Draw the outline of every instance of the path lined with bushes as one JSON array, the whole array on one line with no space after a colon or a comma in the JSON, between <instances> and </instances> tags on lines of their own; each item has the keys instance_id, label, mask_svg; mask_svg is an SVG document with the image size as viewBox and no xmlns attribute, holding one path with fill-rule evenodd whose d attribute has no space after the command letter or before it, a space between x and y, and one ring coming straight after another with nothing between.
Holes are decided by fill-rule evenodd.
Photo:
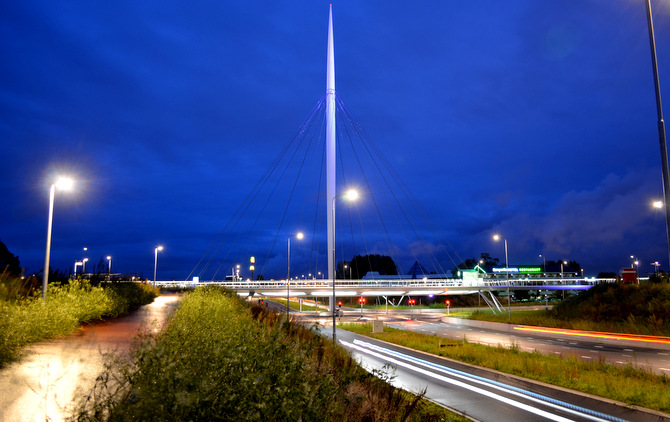
<instances>
[{"instance_id":1,"label":"path lined with bushes","mask_svg":"<svg viewBox=\"0 0 670 422\"><path fill-rule=\"evenodd\" d=\"M23 349L23 356L21 360L13 362L0 371L0 420L64 420L73 411L76 401L83 395L87 394L95 384L97 376L104 371L106 362L116 356L128 353L133 341L141 332L159 330L176 307L179 299L179 295L163 295L150 304L125 316L112 320L88 325L73 334L53 340L35 343Z\"/></svg>"}]
</instances>

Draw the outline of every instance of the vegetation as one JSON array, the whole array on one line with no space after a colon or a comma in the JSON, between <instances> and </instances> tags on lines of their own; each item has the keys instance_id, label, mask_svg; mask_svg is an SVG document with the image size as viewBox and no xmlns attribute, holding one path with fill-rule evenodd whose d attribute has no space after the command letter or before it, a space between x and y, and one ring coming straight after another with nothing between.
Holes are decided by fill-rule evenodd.
<instances>
[{"instance_id":1,"label":"vegetation","mask_svg":"<svg viewBox=\"0 0 670 422\"><path fill-rule=\"evenodd\" d=\"M133 362L110 368L107 375L99 377L96 389L82 401L75 419L80 421L99 420L122 421L129 420L229 420L316 421L329 420L408 421L463 420L446 413L444 409L428 404L419 397L409 395L363 370L343 349L299 324L287 321L283 315L268 311L266 307L245 303L235 294L216 287L203 287L186 295L163 333L146 336L137 349Z\"/></svg>"},{"instance_id":2,"label":"vegetation","mask_svg":"<svg viewBox=\"0 0 670 422\"><path fill-rule=\"evenodd\" d=\"M627 403L666 412L670 411L670 377L657 375L648 370L636 368L632 365L620 366L609 364L602 360L591 362L584 361L573 355L563 356L544 355L537 352L524 352L515 347L510 348L485 346L461 340L452 340L432 335L428 335L385 327L383 333L372 334L372 324L344 324L339 327L355 332L414 349L511 374L544 382Z\"/></svg>"},{"instance_id":3,"label":"vegetation","mask_svg":"<svg viewBox=\"0 0 670 422\"><path fill-rule=\"evenodd\" d=\"M112 318L138 308L142 305L152 301L159 293L150 286L136 283L117 283L96 287L85 281L74 281L68 284L53 283L48 286L46 302L41 299L41 291L28 291L24 282L20 278L4 277L0 279L0 367L17 358L22 347L30 343L67 334L75 330L80 325L107 318Z\"/></svg>"},{"instance_id":4,"label":"vegetation","mask_svg":"<svg viewBox=\"0 0 670 422\"><path fill-rule=\"evenodd\" d=\"M336 277L342 279L348 279L359 280L370 271L375 271L382 275L398 275L398 268L394 261L391 257L377 254L363 255L356 255L348 262L338 262L336 270ZM346 263L347 269L343 268Z\"/></svg>"},{"instance_id":5,"label":"vegetation","mask_svg":"<svg viewBox=\"0 0 670 422\"><path fill-rule=\"evenodd\" d=\"M615 283L597 285L592 288L555 305L553 309L533 311L514 311L511 315L511 324L517 324L561 328L648 335L670 336L670 285L666 282L643 282L639 285ZM506 313L496 315L489 311L476 311L469 318L474 319L507 323L509 319Z\"/></svg>"}]
</instances>

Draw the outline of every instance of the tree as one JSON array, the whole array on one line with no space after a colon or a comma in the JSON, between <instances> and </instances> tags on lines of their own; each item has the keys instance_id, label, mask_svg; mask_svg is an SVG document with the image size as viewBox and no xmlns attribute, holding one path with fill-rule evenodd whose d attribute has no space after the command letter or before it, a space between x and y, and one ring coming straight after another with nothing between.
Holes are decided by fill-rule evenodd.
<instances>
[{"instance_id":1,"label":"tree","mask_svg":"<svg viewBox=\"0 0 670 422\"><path fill-rule=\"evenodd\" d=\"M499 265L499 258L492 258L489 253L482 252L479 259L471 258L467 259L452 269L452 273L455 277L461 269L473 269L476 265L483 266L494 266Z\"/></svg>"},{"instance_id":2,"label":"tree","mask_svg":"<svg viewBox=\"0 0 670 422\"><path fill-rule=\"evenodd\" d=\"M337 278L344 279L360 279L366 274L371 271L375 271L382 275L398 275L398 269L392 257L375 254L373 255L363 255L365 256L355 255L350 262L342 262L338 263L336 273ZM344 264L348 267L346 271L344 269Z\"/></svg>"},{"instance_id":3,"label":"tree","mask_svg":"<svg viewBox=\"0 0 670 422\"><path fill-rule=\"evenodd\" d=\"M20 276L22 272L20 265L19 258L11 253L6 246L1 240L0 242L0 274L6 271L8 275L16 276Z\"/></svg>"}]
</instances>

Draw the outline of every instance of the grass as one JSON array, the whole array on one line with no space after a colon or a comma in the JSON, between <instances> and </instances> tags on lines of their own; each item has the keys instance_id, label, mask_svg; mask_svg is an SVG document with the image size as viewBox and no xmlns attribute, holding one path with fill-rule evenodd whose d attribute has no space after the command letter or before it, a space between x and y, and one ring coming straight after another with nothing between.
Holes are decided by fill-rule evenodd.
<instances>
[{"instance_id":1,"label":"grass","mask_svg":"<svg viewBox=\"0 0 670 422\"><path fill-rule=\"evenodd\" d=\"M81 325L108 318L113 318L151 302L159 293L149 286L135 283L116 283L101 287L92 286L86 281L73 281L63 286L57 283L49 284L47 292L47 301L42 301L41 295L17 298L10 301L0 301L0 368L19 357L21 349L27 344L71 333Z\"/></svg>"},{"instance_id":2,"label":"grass","mask_svg":"<svg viewBox=\"0 0 670 422\"><path fill-rule=\"evenodd\" d=\"M302 312L315 312L317 307L302 303ZM264 300L270 300L277 303L282 305L282 306L286 307L286 300L275 297ZM290 308L298 311L300 310L300 304L296 301L292 300L289 304ZM324 311L327 309L319 308L320 311Z\"/></svg>"},{"instance_id":3,"label":"grass","mask_svg":"<svg viewBox=\"0 0 670 422\"><path fill-rule=\"evenodd\" d=\"M649 324L636 318L632 317L625 321L598 321L580 318L575 318L565 319L554 316L551 310L548 311L543 309L533 310L516 310L512 309L510 322L507 312L495 314L489 310L483 310L475 311L467 318L475 320L479 320L492 322L509 323L517 325L524 325L592 331L647 335L670 336L670 324Z\"/></svg>"},{"instance_id":4,"label":"grass","mask_svg":"<svg viewBox=\"0 0 670 422\"><path fill-rule=\"evenodd\" d=\"M618 366L606 363L603 358L590 363L573 356L560 356L544 355L538 352L524 352L515 347L510 348L485 346L461 340L455 340L385 327L383 333L372 334L372 324L358 324L352 323L338 325L342 328L371 337L436 355L495 370L623 402L629 404L666 412L670 411L670 378L664 375L657 375L648 370L635 367L631 364L624 366Z\"/></svg>"},{"instance_id":5,"label":"grass","mask_svg":"<svg viewBox=\"0 0 670 422\"><path fill-rule=\"evenodd\" d=\"M97 387L80 404L75 420L83 421L186 420L315 421L365 420L374 421L460 421L465 420L423 400L396 388L363 370L342 348L334 346L332 342L299 324L286 320L284 315L268 311L265 307L244 302L233 293L217 287L198 288L184 297L164 332L154 335L147 335L139 345L131 362L119 364L100 377Z\"/></svg>"}]
</instances>

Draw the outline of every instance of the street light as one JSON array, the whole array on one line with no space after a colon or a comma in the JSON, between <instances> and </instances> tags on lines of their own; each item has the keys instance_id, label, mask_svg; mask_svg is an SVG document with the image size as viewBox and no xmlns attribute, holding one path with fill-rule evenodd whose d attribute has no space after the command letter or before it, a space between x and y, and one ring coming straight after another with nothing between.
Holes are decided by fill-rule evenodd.
<instances>
[{"instance_id":1,"label":"street light","mask_svg":"<svg viewBox=\"0 0 670 422\"><path fill-rule=\"evenodd\" d=\"M359 195L357 191L353 189L351 189L344 194L338 195L333 197L331 202L332 206L332 218L331 237L333 240L331 255L333 260L332 287L332 292L331 307L333 327L333 343L336 343L336 323L335 314L336 290L335 281L336 277L335 252L335 200L340 197L343 197L349 201L355 201Z\"/></svg>"},{"instance_id":2,"label":"street light","mask_svg":"<svg viewBox=\"0 0 670 422\"><path fill-rule=\"evenodd\" d=\"M303 239L304 236L302 232L298 232L297 234L292 235L288 237L288 256L287 260L288 264L287 273L287 293L286 314L288 320L289 312L289 308L290 288L290 274L291 254L290 256L291 248L291 238L295 236L298 240Z\"/></svg>"},{"instance_id":3,"label":"street light","mask_svg":"<svg viewBox=\"0 0 670 422\"><path fill-rule=\"evenodd\" d=\"M85 254L88 249L87 247L83 247L82 254L82 260L80 265L82 266L82 278L85 274L85 262L89 261L88 260L88 258L85 258Z\"/></svg>"},{"instance_id":4,"label":"street light","mask_svg":"<svg viewBox=\"0 0 670 422\"><path fill-rule=\"evenodd\" d=\"M660 263L657 261L654 262L650 264L655 267L654 273L655 275L658 271L658 267L660 266Z\"/></svg>"},{"instance_id":5,"label":"street light","mask_svg":"<svg viewBox=\"0 0 670 422\"><path fill-rule=\"evenodd\" d=\"M505 257L506 267L507 290L508 306L508 321L511 322L511 303L510 294L509 275L508 254L507 241L505 237L504 240ZM499 241L502 237L496 233L493 237L494 241Z\"/></svg>"},{"instance_id":6,"label":"street light","mask_svg":"<svg viewBox=\"0 0 670 422\"><path fill-rule=\"evenodd\" d=\"M111 279L111 273L112 257L110 256L105 257L107 258L109 264L108 269L108 274L110 277Z\"/></svg>"},{"instance_id":7,"label":"street light","mask_svg":"<svg viewBox=\"0 0 670 422\"><path fill-rule=\"evenodd\" d=\"M155 256L154 269L153 286L155 287L156 280L157 266L157 261L158 251L162 251L164 248L165 247L158 245L155 249Z\"/></svg>"},{"instance_id":8,"label":"street light","mask_svg":"<svg viewBox=\"0 0 670 422\"><path fill-rule=\"evenodd\" d=\"M546 278L546 262L545 255L544 257L541 253L539 256L540 257L543 259L543 272Z\"/></svg>"},{"instance_id":9,"label":"street light","mask_svg":"<svg viewBox=\"0 0 670 422\"><path fill-rule=\"evenodd\" d=\"M74 275L76 279L77 272L77 268L78 266L82 266L83 262L79 261L75 261L74 266Z\"/></svg>"},{"instance_id":10,"label":"street light","mask_svg":"<svg viewBox=\"0 0 670 422\"><path fill-rule=\"evenodd\" d=\"M567 264L567 261L562 261L561 264L561 284L564 285L566 284L564 280L564 264L568 265ZM563 294L562 292L563 301L565 298L565 290L562 290Z\"/></svg>"},{"instance_id":11,"label":"street light","mask_svg":"<svg viewBox=\"0 0 670 422\"><path fill-rule=\"evenodd\" d=\"M43 294L43 300L46 300L46 293L48 281L50 254L53 214L55 195L55 191L56 189L68 191L72 189L74 183L71 178L63 177L59 177L55 183L50 186L49 207L48 223L45 258L42 292Z\"/></svg>"}]
</instances>

